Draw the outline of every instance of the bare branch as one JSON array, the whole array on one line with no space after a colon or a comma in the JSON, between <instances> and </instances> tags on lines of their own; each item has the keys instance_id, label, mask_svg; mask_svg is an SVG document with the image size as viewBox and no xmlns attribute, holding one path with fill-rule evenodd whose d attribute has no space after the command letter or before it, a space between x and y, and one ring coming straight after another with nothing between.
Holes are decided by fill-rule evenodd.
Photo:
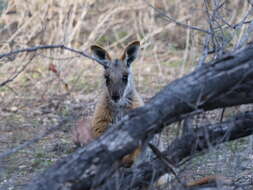
<instances>
[{"instance_id":1,"label":"bare branch","mask_svg":"<svg viewBox=\"0 0 253 190\"><path fill-rule=\"evenodd\" d=\"M166 169L168 173L172 173L175 177L175 178L179 183L185 187L186 187L186 183L185 185L178 176L178 175L174 169L173 167L174 167L170 160L169 161L167 154L166 156L161 153L158 148L157 148L153 145L149 143L149 146L153 152L157 157L160 161L161 160L166 167Z\"/></svg>"},{"instance_id":2,"label":"bare branch","mask_svg":"<svg viewBox=\"0 0 253 190\"><path fill-rule=\"evenodd\" d=\"M0 83L0 87L2 87L16 79L27 67L32 61L33 60L35 56L32 56L28 62L16 73L8 79Z\"/></svg>"},{"instance_id":3,"label":"bare branch","mask_svg":"<svg viewBox=\"0 0 253 190\"><path fill-rule=\"evenodd\" d=\"M88 58L95 61L104 66L107 66L106 61L102 61L93 56L91 56L82 51L77 50L66 46L64 45L44 45L40 46L36 46L34 47L21 49L17 50L2 54L0 54L0 59L21 53L28 52L34 52L39 50L50 49L61 49L69 51L80 55Z\"/></svg>"},{"instance_id":4,"label":"bare branch","mask_svg":"<svg viewBox=\"0 0 253 190\"><path fill-rule=\"evenodd\" d=\"M183 164L191 158L197 155L202 152L206 151L210 146L214 146L219 144L237 139L243 137L248 136L253 134L253 112L249 112L235 116L224 122L220 123L203 126L195 130L190 132L175 140L168 146L166 150L161 153L160 154L168 160L172 161L173 165L177 167ZM173 171L168 171L167 166L159 157L151 161L147 161L139 164L130 171L121 171L120 176L124 176L121 183L127 184L131 184L131 186L123 186L121 190L134 189L141 189L141 187L146 187L157 180L161 176L168 172L170 173ZM105 190L108 184L113 184L114 178L107 181L107 185L104 185L99 188ZM116 189L114 186L110 186L110 190Z\"/></svg>"},{"instance_id":5,"label":"bare branch","mask_svg":"<svg viewBox=\"0 0 253 190\"><path fill-rule=\"evenodd\" d=\"M253 21L251 21L251 22L248 26L247 31L245 31L242 37L236 46L235 49L238 48L243 47L247 42L250 37L251 35L252 37L253 29Z\"/></svg>"},{"instance_id":6,"label":"bare branch","mask_svg":"<svg viewBox=\"0 0 253 190\"><path fill-rule=\"evenodd\" d=\"M209 31L199 28L195 26L187 25L189 24L182 23L178 21L172 17L168 15L159 9L155 7L146 0L143 0L146 4L157 12L163 17L160 18L162 18L168 21L168 20L174 22L176 24L185 28L189 28L190 29L195 30L209 34L212 34Z\"/></svg>"},{"instance_id":7,"label":"bare branch","mask_svg":"<svg viewBox=\"0 0 253 190\"><path fill-rule=\"evenodd\" d=\"M83 189L87 189L91 187L98 187L105 182L105 180L115 172L118 168L117 161L127 154L134 150L139 145L140 141L144 141L147 137L151 137L160 131L167 125L179 120L182 114L190 113L195 110L191 105L195 103L202 102L198 106L199 109L209 110L229 106L247 103L253 103L253 91L252 87L253 71L253 44L249 44L247 47L230 53L222 58L205 65L178 80L173 82L167 86L156 95L144 106L136 109L132 111L113 127L109 129L99 138L73 154L58 162L34 180L26 189L40 190L45 189L79 189L75 186L82 185ZM251 133L252 127L245 129L245 132ZM237 132L232 138L236 138L241 134ZM237 82L244 78L239 85ZM211 91L213 95L208 98ZM219 96L222 94L226 94L225 96Z\"/></svg>"}]
</instances>

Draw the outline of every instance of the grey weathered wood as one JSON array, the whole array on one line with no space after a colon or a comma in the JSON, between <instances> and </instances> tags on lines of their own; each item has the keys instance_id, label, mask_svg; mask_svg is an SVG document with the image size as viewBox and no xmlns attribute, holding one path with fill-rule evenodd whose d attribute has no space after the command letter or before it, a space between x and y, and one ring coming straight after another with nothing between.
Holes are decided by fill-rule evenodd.
<instances>
[{"instance_id":1,"label":"grey weathered wood","mask_svg":"<svg viewBox=\"0 0 253 190\"><path fill-rule=\"evenodd\" d=\"M71 184L77 184L82 182L84 189L88 189L92 186L97 186L103 183L106 178L112 174L117 167L117 161L125 155L135 149L142 140L148 136L152 136L159 131L166 125L174 122L180 119L183 114L186 114L198 109L209 110L220 107L249 103L253 103L253 91L252 87L253 71L253 44L250 44L246 47L236 51L225 56L221 59L209 63L199 68L193 72L173 82L165 87L158 93L143 107L133 110L118 123L113 130L109 130L96 141L57 162L56 164L45 171L31 182L25 189L30 190L50 190L71 189Z\"/></svg>"},{"instance_id":2,"label":"grey weathered wood","mask_svg":"<svg viewBox=\"0 0 253 190\"><path fill-rule=\"evenodd\" d=\"M248 136L253 134L253 112L247 112L233 117L226 121L221 123L207 125L190 132L177 139L172 142L162 154L168 158L172 162L175 167L183 160L193 156L199 152L207 150L210 146L214 146L221 143L234 140L243 137ZM168 172L165 165L158 159L157 159L139 164L135 167L130 170L125 171L125 170L119 172L117 176L107 180L106 184L97 189L104 190L111 190L116 189L117 186L121 185L121 190L140 189L151 184L152 186L152 182L157 180L160 176ZM79 188L83 185L79 184Z\"/></svg>"}]
</instances>

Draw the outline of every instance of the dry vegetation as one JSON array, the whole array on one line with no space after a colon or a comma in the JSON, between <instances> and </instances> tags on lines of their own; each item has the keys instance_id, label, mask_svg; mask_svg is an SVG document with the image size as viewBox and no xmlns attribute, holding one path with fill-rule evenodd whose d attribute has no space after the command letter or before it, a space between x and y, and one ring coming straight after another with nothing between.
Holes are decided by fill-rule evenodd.
<instances>
[{"instance_id":1,"label":"dry vegetation","mask_svg":"<svg viewBox=\"0 0 253 190\"><path fill-rule=\"evenodd\" d=\"M32 1L8 0L1 16L0 22L0 53L21 48L47 44L64 44L88 52L90 45L95 43L104 46L114 55L121 54L120 50L129 42L136 39L140 40L142 44L142 52L139 59L134 65L135 79L140 93L147 99L153 95L162 87L169 82L187 73L195 66L202 51L203 33L186 29L163 19L142 0L85 0L42 0ZM101 66L87 59L68 52L56 50L50 50L27 54L21 54L0 61L0 84L20 71L22 71L13 81L0 88L0 154L40 135L66 117L76 118L89 115L93 110L96 99L99 94L101 71ZM73 146L69 132L74 122L68 123L52 134L43 139L38 143L20 151L0 161L0 189L18 189L30 179L35 173L47 167L59 158L73 151ZM243 142L241 146L235 143L221 146L219 150L212 150L212 158L203 158L193 161L191 166L185 169L184 175L188 174L188 178L193 172L196 177L216 172L237 177L250 175L252 169L249 165L249 160L253 161L252 149L253 145L252 138L242 139ZM208 25L202 1L194 0L179 1L151 0L155 7L165 11L179 21L204 28ZM229 23L235 23L243 17L248 8L246 0L227 2L223 15ZM237 31L234 39L230 43L228 47L232 47L240 39L244 26ZM231 175L238 169L236 163L246 159L244 169L239 174ZM228 116L242 108L238 108L225 112ZM195 171L193 169L204 164L207 166ZM231 31L225 31L227 38L231 38ZM206 120L214 122L213 118ZM52 71L53 66L57 72ZM227 155L223 154L225 148ZM217 120L217 114L213 117Z\"/></svg>"}]
</instances>

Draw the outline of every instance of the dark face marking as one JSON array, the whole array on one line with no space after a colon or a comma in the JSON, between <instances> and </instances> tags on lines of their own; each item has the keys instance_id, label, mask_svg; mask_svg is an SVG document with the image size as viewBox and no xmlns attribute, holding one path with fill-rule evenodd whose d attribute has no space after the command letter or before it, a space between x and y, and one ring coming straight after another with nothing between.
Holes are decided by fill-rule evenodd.
<instances>
[{"instance_id":1,"label":"dark face marking","mask_svg":"<svg viewBox=\"0 0 253 190\"><path fill-rule=\"evenodd\" d=\"M109 94L112 100L116 103L123 97L124 93L128 83L129 73L129 68L125 63L120 60L116 59L117 60L113 60L110 64L110 67L106 68L104 74L105 81L107 88Z\"/></svg>"},{"instance_id":2,"label":"dark face marking","mask_svg":"<svg viewBox=\"0 0 253 190\"><path fill-rule=\"evenodd\" d=\"M114 63L113 61L114 67L118 67L121 63L122 62L118 59L115 59Z\"/></svg>"}]
</instances>

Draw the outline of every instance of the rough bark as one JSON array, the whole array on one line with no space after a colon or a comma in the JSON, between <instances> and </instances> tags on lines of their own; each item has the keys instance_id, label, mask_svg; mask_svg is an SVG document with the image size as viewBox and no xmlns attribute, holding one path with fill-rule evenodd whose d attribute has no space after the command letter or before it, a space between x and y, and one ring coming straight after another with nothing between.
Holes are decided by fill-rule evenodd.
<instances>
[{"instance_id":1,"label":"rough bark","mask_svg":"<svg viewBox=\"0 0 253 190\"><path fill-rule=\"evenodd\" d=\"M118 160L136 148L140 142L144 140L147 136L152 136L160 131L163 127L180 119L182 115L186 114L199 109L208 110L223 107L253 102L253 91L252 87L253 81L253 44L249 44L248 46L229 54L218 60L208 63L189 74L169 84L158 93L143 107L133 110L120 121L116 126L111 128L97 140L91 143L86 147L79 150L58 162L53 166L48 169L35 179L26 189L38 190L71 189L73 184L77 184L82 182L83 189L89 189L92 185L95 187L101 185L107 177L111 175L116 169Z\"/></svg>"},{"instance_id":2,"label":"rough bark","mask_svg":"<svg viewBox=\"0 0 253 190\"><path fill-rule=\"evenodd\" d=\"M193 156L199 152L207 150L208 148L224 142L231 141L243 137L248 136L253 134L253 112L249 112L235 116L227 121L220 123L207 125L190 132L175 140L167 147L166 151L162 152L163 155L166 156L175 167L183 160ZM168 172L165 164L158 158L151 161L145 162L138 165L134 168L130 170L125 170L119 171L117 175L111 179L107 181L104 185L98 188L99 190L116 189L119 185L121 190L136 189L141 189L146 186L151 185L162 175ZM76 189L81 189L82 185L79 184Z\"/></svg>"}]
</instances>

